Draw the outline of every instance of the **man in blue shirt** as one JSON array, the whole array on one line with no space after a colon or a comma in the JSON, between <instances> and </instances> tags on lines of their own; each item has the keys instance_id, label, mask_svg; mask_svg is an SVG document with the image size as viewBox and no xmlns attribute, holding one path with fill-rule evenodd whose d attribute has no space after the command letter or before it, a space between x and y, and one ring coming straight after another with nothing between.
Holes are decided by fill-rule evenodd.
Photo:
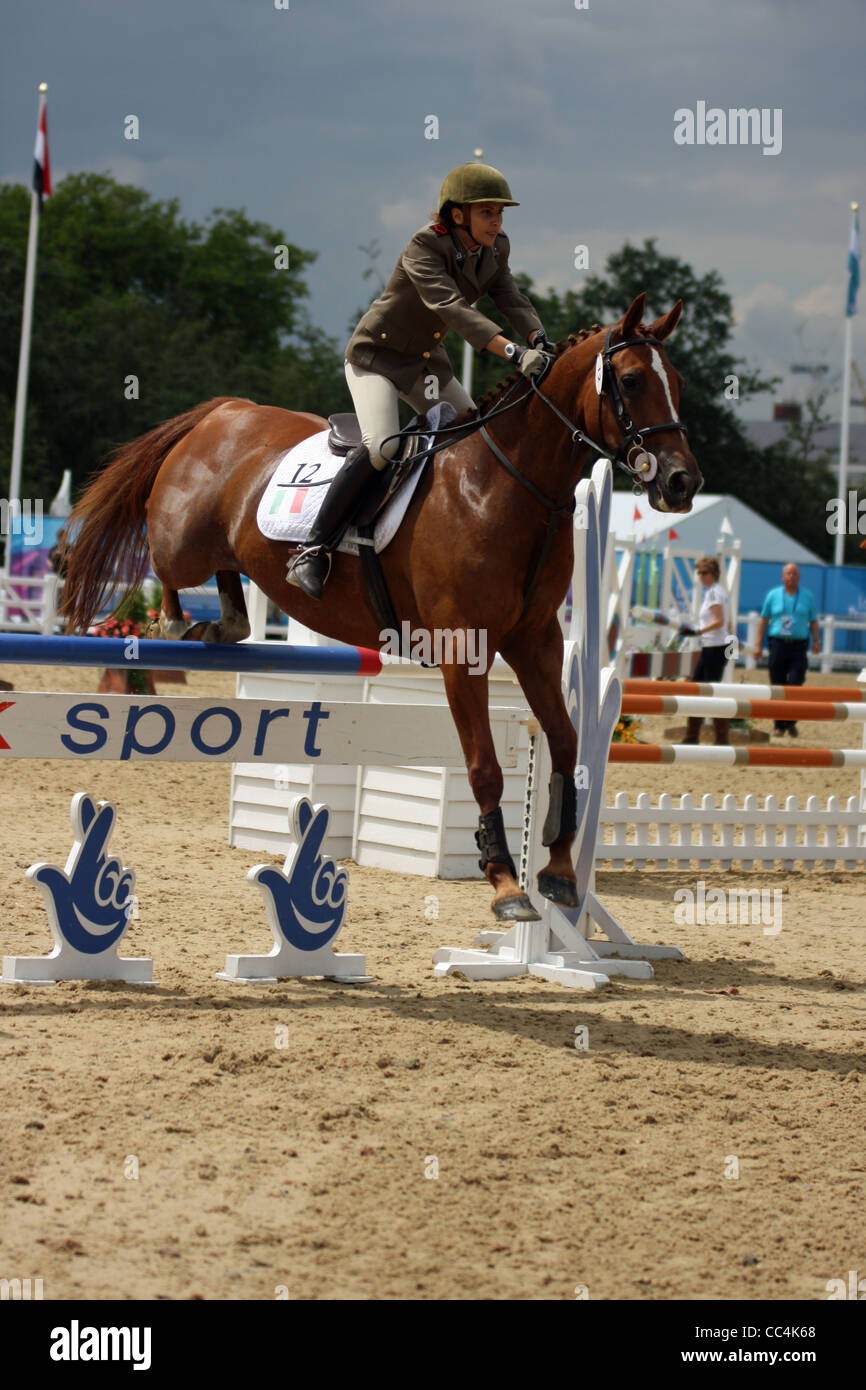
<instances>
[{"instance_id":1,"label":"man in blue shirt","mask_svg":"<svg viewBox=\"0 0 866 1390\"><path fill-rule=\"evenodd\" d=\"M811 591L799 588L799 570L796 564L790 562L782 570L783 585L767 592L762 608L754 654L756 662L760 660L765 634L769 626L769 674L771 685L804 685L808 665L808 639L811 631L813 654L819 654L821 649L815 604ZM798 730L795 722L776 720L773 733L797 737Z\"/></svg>"}]
</instances>

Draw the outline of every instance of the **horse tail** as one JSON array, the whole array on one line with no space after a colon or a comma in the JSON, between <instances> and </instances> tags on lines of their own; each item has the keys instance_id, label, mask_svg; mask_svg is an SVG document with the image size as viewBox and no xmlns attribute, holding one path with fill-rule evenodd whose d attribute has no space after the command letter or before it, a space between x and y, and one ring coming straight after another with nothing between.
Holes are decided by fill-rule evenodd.
<instances>
[{"instance_id":1,"label":"horse tail","mask_svg":"<svg viewBox=\"0 0 866 1390\"><path fill-rule=\"evenodd\" d=\"M66 524L66 538L61 561L61 573L66 572L60 611L68 632L85 632L108 600L109 591L118 583L125 585L121 602L142 583L149 567L149 549L146 531L146 505L160 468L171 450L211 412L231 398L215 398L163 423L142 436L115 449L106 465L93 476Z\"/></svg>"}]
</instances>

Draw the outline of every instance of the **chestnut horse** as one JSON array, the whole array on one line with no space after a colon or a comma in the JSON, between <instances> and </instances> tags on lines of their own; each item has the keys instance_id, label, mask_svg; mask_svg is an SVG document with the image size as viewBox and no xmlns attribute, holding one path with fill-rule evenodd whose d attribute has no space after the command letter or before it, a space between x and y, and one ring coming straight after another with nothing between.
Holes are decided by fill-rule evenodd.
<instances>
[{"instance_id":1,"label":"chestnut horse","mask_svg":"<svg viewBox=\"0 0 866 1390\"><path fill-rule=\"evenodd\" d=\"M680 380L660 346L679 321L682 302L646 328L641 325L643 294L608 330L593 328L559 346L549 373L502 413L487 410L488 430L461 437L429 460L399 531L380 557L396 614L415 631L485 631L488 666L497 651L509 662L548 740L552 759L551 800L543 838L551 856L538 881L541 894L568 907L578 906L571 850L576 828L575 784L576 736L562 696L563 638L557 615L573 574L573 494L585 462L603 454L632 471L658 469L645 485L652 506L661 511L686 512L703 479L677 416ZM154 634L234 643L250 635L240 576L249 576L278 607L326 636L357 646L379 647L381 627L368 604L358 558L337 552L322 600L314 601L286 580L286 566L298 547L265 539L256 525L257 507L279 457L327 423L318 416L225 397L206 402L122 447L84 492L67 526L71 537L63 605L69 631L86 631L119 578L131 588L141 583L149 563L163 585L163 605ZM500 805L503 781L489 727L487 674L446 659L441 672L480 814L481 865L494 890L492 908L498 920L536 920L537 914L518 883L505 838ZM216 575L222 617L187 628L178 594ZM656 433L655 458L640 447L650 432ZM495 389L492 401L501 401L506 386Z\"/></svg>"}]
</instances>

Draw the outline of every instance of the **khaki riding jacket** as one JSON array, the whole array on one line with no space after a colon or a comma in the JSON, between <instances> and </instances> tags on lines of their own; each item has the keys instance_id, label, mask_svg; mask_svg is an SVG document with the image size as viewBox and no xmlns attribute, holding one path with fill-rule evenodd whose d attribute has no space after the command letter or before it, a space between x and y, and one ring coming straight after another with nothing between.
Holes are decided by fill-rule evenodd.
<instances>
[{"instance_id":1,"label":"khaki riding jacket","mask_svg":"<svg viewBox=\"0 0 866 1390\"><path fill-rule=\"evenodd\" d=\"M448 329L453 329L479 352L502 328L471 306L487 293L517 332L525 338L543 326L529 300L517 287L508 268L509 239L500 233L493 247L485 246L473 257L450 230L437 223L422 228L405 247L382 295L374 301L358 323L346 350L346 359L358 368L370 370L387 378L402 391L408 393L421 375L437 375L440 390L453 378L453 371L442 341Z\"/></svg>"}]
</instances>

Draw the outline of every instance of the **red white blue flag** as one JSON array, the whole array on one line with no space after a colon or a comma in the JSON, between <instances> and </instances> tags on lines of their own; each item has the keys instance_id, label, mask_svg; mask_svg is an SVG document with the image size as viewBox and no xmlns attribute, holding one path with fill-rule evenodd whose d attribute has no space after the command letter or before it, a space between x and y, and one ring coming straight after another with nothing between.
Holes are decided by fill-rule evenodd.
<instances>
[{"instance_id":1,"label":"red white blue flag","mask_svg":"<svg viewBox=\"0 0 866 1390\"><path fill-rule=\"evenodd\" d=\"M52 195L47 130L46 98L43 94L40 98L39 116L34 155L34 164L33 187L39 198L41 206L42 198Z\"/></svg>"}]
</instances>

